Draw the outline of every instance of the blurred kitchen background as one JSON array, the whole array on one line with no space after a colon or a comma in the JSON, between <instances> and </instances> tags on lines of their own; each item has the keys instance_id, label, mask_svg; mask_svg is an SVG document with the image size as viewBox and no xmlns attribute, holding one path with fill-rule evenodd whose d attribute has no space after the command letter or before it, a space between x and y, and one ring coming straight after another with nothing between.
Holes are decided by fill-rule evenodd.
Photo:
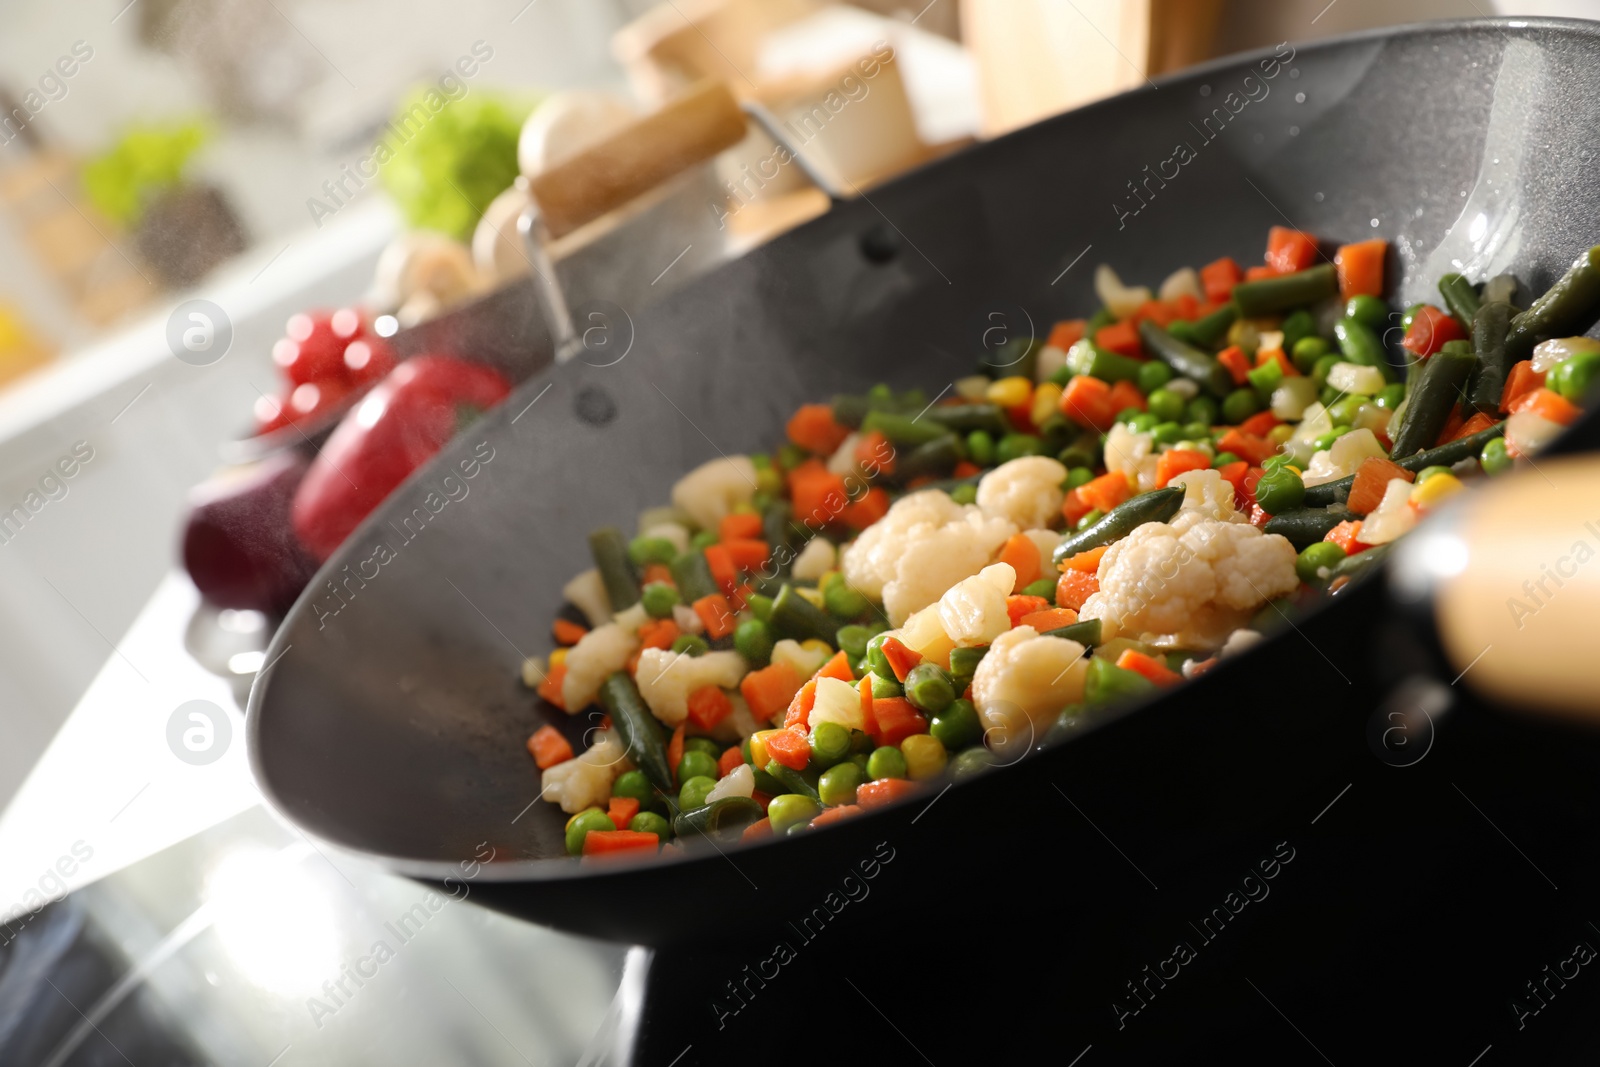
<instances>
[{"instance_id":1,"label":"blurred kitchen background","mask_svg":"<svg viewBox=\"0 0 1600 1067\"><path fill-rule=\"evenodd\" d=\"M439 229L469 239L481 208L516 175L516 128L533 105L558 90L607 89L646 111L705 73L782 113L883 40L896 50L895 72L861 121L825 130L819 151L829 169L865 185L954 149L1216 54L1421 19L1508 14L1596 16L1596 0L765 0L387 0L14 0L0 14L0 513L25 506L26 522L0 528L0 801L3 808L105 663L127 655L122 636L174 571L187 491L219 467L219 447L259 425L262 399L279 391L270 353L291 313L368 298L380 252L405 229ZM384 164L370 181L350 176L413 93L443 86L458 117L430 126L427 149ZM234 332L225 358L201 367L174 358L166 326L175 307L198 294L224 309ZM827 206L805 183L769 191L726 232L731 252L758 242ZM87 453L71 478L57 479L58 461Z\"/></svg>"}]
</instances>

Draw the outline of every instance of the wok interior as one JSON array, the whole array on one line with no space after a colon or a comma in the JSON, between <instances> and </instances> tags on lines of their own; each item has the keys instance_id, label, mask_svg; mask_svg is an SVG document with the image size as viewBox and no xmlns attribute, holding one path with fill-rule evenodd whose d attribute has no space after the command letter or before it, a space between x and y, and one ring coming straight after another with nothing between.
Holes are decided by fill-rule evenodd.
<instances>
[{"instance_id":1,"label":"wok interior","mask_svg":"<svg viewBox=\"0 0 1600 1067\"><path fill-rule=\"evenodd\" d=\"M796 405L883 381L936 393L970 369L997 325L1014 337L1093 310L1093 267L1109 261L1126 280L1154 284L1175 268L1227 255L1256 262L1269 225L1289 225L1341 240L1381 234L1393 243L1390 293L1409 303L1431 289L1438 259L1484 247L1473 275L1511 269L1538 292L1600 234L1600 170L1582 161L1600 124L1600 37L1576 23L1474 24L1364 37L1301 50L1268 77L1263 58L1220 65L1062 117L961 154L880 189L702 279L656 308L626 308L611 351L536 377L397 492L330 562L286 622L269 657L283 655L251 695L250 732L257 775L269 798L311 834L416 867L467 859L484 840L514 857L562 857L563 812L538 798L538 777L523 742L548 716L517 679L523 655L546 653L563 583L590 564L584 534L603 524L629 529L640 509L665 502L674 479L712 456L771 449ZM565 722L576 748L597 712ZM576 872L565 864L527 869L529 878ZM863 241L890 258L864 256Z\"/></svg>"}]
</instances>

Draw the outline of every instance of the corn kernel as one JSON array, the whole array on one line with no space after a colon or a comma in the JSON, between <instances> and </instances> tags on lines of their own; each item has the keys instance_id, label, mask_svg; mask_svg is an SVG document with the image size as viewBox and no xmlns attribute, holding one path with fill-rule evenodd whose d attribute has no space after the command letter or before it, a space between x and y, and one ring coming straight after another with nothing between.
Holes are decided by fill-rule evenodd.
<instances>
[{"instance_id":1,"label":"corn kernel","mask_svg":"<svg viewBox=\"0 0 1600 1067\"><path fill-rule=\"evenodd\" d=\"M989 401L1004 408L1013 408L1028 404L1033 391L1032 383L1028 378L1021 376L1013 376L996 380L987 389L986 396Z\"/></svg>"},{"instance_id":2,"label":"corn kernel","mask_svg":"<svg viewBox=\"0 0 1600 1067\"><path fill-rule=\"evenodd\" d=\"M824 607L824 596L820 588L803 587L797 586L795 592L819 609Z\"/></svg>"},{"instance_id":3,"label":"corn kernel","mask_svg":"<svg viewBox=\"0 0 1600 1067\"><path fill-rule=\"evenodd\" d=\"M523 661L521 669L521 678L524 686L531 689L536 688L544 679L547 673L547 668L544 660L540 657L529 657Z\"/></svg>"},{"instance_id":4,"label":"corn kernel","mask_svg":"<svg viewBox=\"0 0 1600 1067\"><path fill-rule=\"evenodd\" d=\"M904 739L900 746L907 768L908 777L916 782L936 777L942 773L948 761L948 756L942 742L928 734L917 734Z\"/></svg>"},{"instance_id":5,"label":"corn kernel","mask_svg":"<svg viewBox=\"0 0 1600 1067\"><path fill-rule=\"evenodd\" d=\"M550 667L553 669L563 664L568 655L568 648L561 648L553 651L549 658Z\"/></svg>"},{"instance_id":6,"label":"corn kernel","mask_svg":"<svg viewBox=\"0 0 1600 1067\"><path fill-rule=\"evenodd\" d=\"M1415 486L1410 493L1409 501L1421 509L1431 507L1460 491L1464 488L1462 482L1452 474L1441 473L1432 476L1422 483Z\"/></svg>"},{"instance_id":7,"label":"corn kernel","mask_svg":"<svg viewBox=\"0 0 1600 1067\"><path fill-rule=\"evenodd\" d=\"M1063 394L1063 388L1053 382L1046 382L1038 385L1034 392L1030 409L1030 418L1036 426L1041 426L1054 414Z\"/></svg>"},{"instance_id":8,"label":"corn kernel","mask_svg":"<svg viewBox=\"0 0 1600 1067\"><path fill-rule=\"evenodd\" d=\"M813 653L819 653L825 656L831 657L835 650L825 641L816 638L807 639L801 643L801 649Z\"/></svg>"},{"instance_id":9,"label":"corn kernel","mask_svg":"<svg viewBox=\"0 0 1600 1067\"><path fill-rule=\"evenodd\" d=\"M766 744L766 739L781 731L778 729L758 731L750 735L750 748L752 764L758 769L764 769L770 758Z\"/></svg>"}]
</instances>

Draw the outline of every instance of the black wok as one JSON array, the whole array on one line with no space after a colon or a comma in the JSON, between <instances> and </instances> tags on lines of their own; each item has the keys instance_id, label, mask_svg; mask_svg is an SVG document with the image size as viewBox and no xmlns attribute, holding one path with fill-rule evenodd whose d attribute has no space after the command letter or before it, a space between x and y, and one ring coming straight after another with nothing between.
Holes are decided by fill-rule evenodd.
<instances>
[{"instance_id":1,"label":"black wok","mask_svg":"<svg viewBox=\"0 0 1600 1067\"><path fill-rule=\"evenodd\" d=\"M1591 146L1600 122L1600 26L1575 21L1498 20L1415 27L1222 61L971 149L871 192L696 282L661 305L626 309L626 357L590 355L540 374L398 490L323 569L278 632L249 702L248 733L256 779L273 806L309 835L423 880L469 879L474 899L564 930L647 944L684 941L804 914L875 857L883 889L909 909L934 904L959 880L1016 901L1017 919L1130 891L1071 877L1085 855L1106 849L1099 827L1050 798L1094 796L1094 810L1116 813L1114 838L1152 885L1251 845L1285 812L1315 811L1351 759L1369 760L1367 721L1397 678L1431 662L1427 640L1403 650L1380 624L1395 617L1381 581L1353 587L1327 608L1184 688L1014 766L811 836L612 869L572 863L562 851L563 813L542 801L523 740L554 714L518 684L519 661L550 649L549 626L564 581L589 565L583 533L664 501L673 479L708 457L769 448L796 404L882 381L935 393L971 368L999 324L1020 335L1093 307L1093 266L1109 261L1125 278L1151 280L1224 254L1256 262L1268 227L1279 223L1349 240L1376 233L1394 241L1392 303L1422 299L1447 259L1499 235L1493 263L1541 292L1600 232L1600 177ZM1048 818L1018 819L1019 805L1055 804ZM462 872L486 842L498 862ZM1180 141L1194 153L1174 174L1168 162ZM444 480L476 455L477 476ZM575 742L594 721L565 720ZM393 558L368 565L383 541Z\"/></svg>"}]
</instances>

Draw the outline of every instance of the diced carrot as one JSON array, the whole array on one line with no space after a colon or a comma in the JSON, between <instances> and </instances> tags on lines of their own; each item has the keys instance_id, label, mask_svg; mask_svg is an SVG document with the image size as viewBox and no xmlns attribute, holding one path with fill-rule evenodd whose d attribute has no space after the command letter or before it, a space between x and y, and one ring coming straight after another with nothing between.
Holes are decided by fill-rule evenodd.
<instances>
[{"instance_id":1,"label":"diced carrot","mask_svg":"<svg viewBox=\"0 0 1600 1067\"><path fill-rule=\"evenodd\" d=\"M1068 383L1062 395L1060 410L1065 416L1081 425L1098 430L1108 430L1113 423L1118 409L1112 408L1110 399L1111 387L1103 381L1090 375L1075 375Z\"/></svg>"},{"instance_id":2,"label":"diced carrot","mask_svg":"<svg viewBox=\"0 0 1600 1067\"><path fill-rule=\"evenodd\" d=\"M1243 281L1251 282L1279 276L1280 272L1268 265L1255 265L1246 269Z\"/></svg>"},{"instance_id":3,"label":"diced carrot","mask_svg":"<svg viewBox=\"0 0 1600 1067\"><path fill-rule=\"evenodd\" d=\"M610 714L606 713L602 717L601 721L598 728L603 731L606 731L612 729L612 722Z\"/></svg>"},{"instance_id":4,"label":"diced carrot","mask_svg":"<svg viewBox=\"0 0 1600 1067\"><path fill-rule=\"evenodd\" d=\"M1083 337L1086 331L1087 324L1086 320L1080 319L1058 321L1052 328L1047 341L1048 345L1064 351Z\"/></svg>"},{"instance_id":5,"label":"diced carrot","mask_svg":"<svg viewBox=\"0 0 1600 1067\"><path fill-rule=\"evenodd\" d=\"M1437 445L1456 436L1465 423L1466 419L1462 412L1460 404L1452 404L1447 417L1446 422L1437 439L1433 444Z\"/></svg>"},{"instance_id":6,"label":"diced carrot","mask_svg":"<svg viewBox=\"0 0 1600 1067\"><path fill-rule=\"evenodd\" d=\"M1218 451L1232 452L1253 466L1259 466L1264 459L1278 452L1278 447L1266 439L1243 432L1240 428L1236 427L1227 431L1217 443Z\"/></svg>"},{"instance_id":7,"label":"diced carrot","mask_svg":"<svg viewBox=\"0 0 1600 1067\"><path fill-rule=\"evenodd\" d=\"M1292 273L1304 270L1314 265L1319 257L1318 243L1312 235L1285 227L1273 226L1269 231L1268 243L1265 261L1266 265L1279 273Z\"/></svg>"},{"instance_id":8,"label":"diced carrot","mask_svg":"<svg viewBox=\"0 0 1600 1067\"><path fill-rule=\"evenodd\" d=\"M1495 424L1497 420L1483 412L1476 412L1462 424L1451 437L1443 438L1439 443L1443 443L1480 432Z\"/></svg>"},{"instance_id":9,"label":"diced carrot","mask_svg":"<svg viewBox=\"0 0 1600 1067\"><path fill-rule=\"evenodd\" d=\"M1531 360L1523 360L1513 365L1508 375L1499 406L1502 413L1509 413L1516 402L1525 395L1544 386L1545 374L1534 370Z\"/></svg>"},{"instance_id":10,"label":"diced carrot","mask_svg":"<svg viewBox=\"0 0 1600 1067\"><path fill-rule=\"evenodd\" d=\"M638 633L641 641L641 648L668 649L680 635L680 629L674 619L650 619L640 626Z\"/></svg>"},{"instance_id":11,"label":"diced carrot","mask_svg":"<svg viewBox=\"0 0 1600 1067\"><path fill-rule=\"evenodd\" d=\"M1175 299L1169 302L1174 318L1188 321L1192 321L1201 317L1199 300L1190 293L1182 293Z\"/></svg>"},{"instance_id":12,"label":"diced carrot","mask_svg":"<svg viewBox=\"0 0 1600 1067\"><path fill-rule=\"evenodd\" d=\"M1142 354L1142 349L1137 328L1130 320L1112 323L1100 328L1095 335L1094 343L1105 349L1126 356L1138 356Z\"/></svg>"},{"instance_id":13,"label":"diced carrot","mask_svg":"<svg viewBox=\"0 0 1600 1067\"><path fill-rule=\"evenodd\" d=\"M811 753L810 743L803 733L795 729L784 729L766 737L766 746L769 757L786 767L795 770L804 770L809 761Z\"/></svg>"},{"instance_id":14,"label":"diced carrot","mask_svg":"<svg viewBox=\"0 0 1600 1067\"><path fill-rule=\"evenodd\" d=\"M712 594L694 601L692 608L706 627L707 636L714 640L731 634L736 626L735 614L727 598L720 594Z\"/></svg>"},{"instance_id":15,"label":"diced carrot","mask_svg":"<svg viewBox=\"0 0 1600 1067\"><path fill-rule=\"evenodd\" d=\"M747 581L738 585L728 596L730 607L735 613L743 612L747 609L750 597L755 590Z\"/></svg>"},{"instance_id":16,"label":"diced carrot","mask_svg":"<svg viewBox=\"0 0 1600 1067\"><path fill-rule=\"evenodd\" d=\"M1230 257L1223 257L1202 267L1199 272L1207 300L1216 303L1222 303L1229 300L1234 286L1243 279L1243 272L1239 264Z\"/></svg>"},{"instance_id":17,"label":"diced carrot","mask_svg":"<svg viewBox=\"0 0 1600 1067\"><path fill-rule=\"evenodd\" d=\"M527 747L538 768L542 770L573 758L574 754L570 743L564 735L554 727L548 724L540 727L527 741Z\"/></svg>"},{"instance_id":18,"label":"diced carrot","mask_svg":"<svg viewBox=\"0 0 1600 1067\"><path fill-rule=\"evenodd\" d=\"M641 805L639 800L633 797L613 796L609 799L608 816L618 830L627 830L630 822L639 812Z\"/></svg>"},{"instance_id":19,"label":"diced carrot","mask_svg":"<svg viewBox=\"0 0 1600 1067\"><path fill-rule=\"evenodd\" d=\"M1259 368L1270 362L1276 362L1284 377L1294 377L1299 376L1299 372L1280 346L1271 348L1262 348L1257 351L1255 359L1255 366ZM1270 414L1270 412L1264 412L1260 414Z\"/></svg>"},{"instance_id":20,"label":"diced carrot","mask_svg":"<svg viewBox=\"0 0 1600 1067\"><path fill-rule=\"evenodd\" d=\"M818 455L831 455L851 432L835 420L830 404L803 404L787 424L787 433L789 440L798 446Z\"/></svg>"},{"instance_id":21,"label":"diced carrot","mask_svg":"<svg viewBox=\"0 0 1600 1067\"><path fill-rule=\"evenodd\" d=\"M1165 328L1177 317L1175 310L1165 303L1155 299L1142 303L1128 319L1129 324L1136 328L1138 323L1147 319ZM1138 355L1137 351L1124 354L1133 355Z\"/></svg>"},{"instance_id":22,"label":"diced carrot","mask_svg":"<svg viewBox=\"0 0 1600 1067\"><path fill-rule=\"evenodd\" d=\"M577 623L564 619L557 618L554 622L552 628L554 639L560 644L566 646L576 645L588 632L587 628Z\"/></svg>"},{"instance_id":23,"label":"diced carrot","mask_svg":"<svg viewBox=\"0 0 1600 1067\"><path fill-rule=\"evenodd\" d=\"M741 843L763 839L773 836L773 832L771 828L770 819L763 818L746 827L740 837Z\"/></svg>"},{"instance_id":24,"label":"diced carrot","mask_svg":"<svg viewBox=\"0 0 1600 1067\"><path fill-rule=\"evenodd\" d=\"M1088 504L1090 508L1108 512L1128 499L1132 492L1127 476L1121 472L1108 472L1078 487L1077 491L1082 501Z\"/></svg>"},{"instance_id":25,"label":"diced carrot","mask_svg":"<svg viewBox=\"0 0 1600 1067\"><path fill-rule=\"evenodd\" d=\"M885 639L880 648L897 680L903 683L910 670L922 661L922 655L910 649L897 639L891 637Z\"/></svg>"},{"instance_id":26,"label":"diced carrot","mask_svg":"<svg viewBox=\"0 0 1600 1067\"><path fill-rule=\"evenodd\" d=\"M817 681L814 677L805 682L795 693L786 709L783 728L809 729L809 714L814 706Z\"/></svg>"},{"instance_id":27,"label":"diced carrot","mask_svg":"<svg viewBox=\"0 0 1600 1067\"><path fill-rule=\"evenodd\" d=\"M1511 413L1531 413L1555 423L1565 426L1572 425L1582 414L1581 409L1563 397L1548 388L1541 387L1529 392L1517 400L1511 409Z\"/></svg>"},{"instance_id":28,"label":"diced carrot","mask_svg":"<svg viewBox=\"0 0 1600 1067\"><path fill-rule=\"evenodd\" d=\"M998 562L1010 565L1016 573L1016 577L1013 592L1019 591L1039 578L1041 565L1038 547L1031 539L1024 534L1018 533L1007 540L1000 550Z\"/></svg>"},{"instance_id":29,"label":"diced carrot","mask_svg":"<svg viewBox=\"0 0 1600 1067\"><path fill-rule=\"evenodd\" d=\"M724 777L745 763L740 745L733 745L724 751L718 759L718 778Z\"/></svg>"},{"instance_id":30,"label":"diced carrot","mask_svg":"<svg viewBox=\"0 0 1600 1067\"><path fill-rule=\"evenodd\" d=\"M864 677L860 681L858 686L860 705L863 721L863 730L869 737L877 733L878 729L874 706L874 700L871 677Z\"/></svg>"},{"instance_id":31,"label":"diced carrot","mask_svg":"<svg viewBox=\"0 0 1600 1067\"><path fill-rule=\"evenodd\" d=\"M887 513L890 503L887 492L883 488L873 487L855 501L841 509L840 518L854 530L863 530L880 520Z\"/></svg>"},{"instance_id":32,"label":"diced carrot","mask_svg":"<svg viewBox=\"0 0 1600 1067\"><path fill-rule=\"evenodd\" d=\"M1163 661L1131 648L1123 651L1116 661L1116 667L1134 671L1158 686L1169 686L1182 681L1182 675L1170 670Z\"/></svg>"},{"instance_id":33,"label":"diced carrot","mask_svg":"<svg viewBox=\"0 0 1600 1067\"><path fill-rule=\"evenodd\" d=\"M677 768L683 757L685 740L685 726L680 722L671 735L667 748L668 766L675 782L677 775Z\"/></svg>"},{"instance_id":34,"label":"diced carrot","mask_svg":"<svg viewBox=\"0 0 1600 1067\"><path fill-rule=\"evenodd\" d=\"M1243 460L1237 460L1217 469L1223 480L1229 482L1234 488L1236 509L1245 506L1247 498L1243 480L1250 469L1250 464Z\"/></svg>"},{"instance_id":35,"label":"diced carrot","mask_svg":"<svg viewBox=\"0 0 1600 1067\"><path fill-rule=\"evenodd\" d=\"M1132 381L1118 381L1112 385L1108 398L1109 404L1114 415L1128 408L1135 408L1142 412L1148 408L1145 396Z\"/></svg>"},{"instance_id":36,"label":"diced carrot","mask_svg":"<svg viewBox=\"0 0 1600 1067\"><path fill-rule=\"evenodd\" d=\"M1384 264L1388 242L1380 237L1369 240L1343 245L1337 251L1334 259L1339 279L1341 299L1346 300L1358 295L1382 296L1384 281Z\"/></svg>"},{"instance_id":37,"label":"diced carrot","mask_svg":"<svg viewBox=\"0 0 1600 1067\"><path fill-rule=\"evenodd\" d=\"M630 676L636 677L640 660L642 656L642 647L638 650L634 651L625 662L624 669Z\"/></svg>"},{"instance_id":38,"label":"diced carrot","mask_svg":"<svg viewBox=\"0 0 1600 1067\"><path fill-rule=\"evenodd\" d=\"M1156 475L1157 487L1165 487L1175 476L1189 471L1210 469L1211 463L1211 456L1198 450L1180 449L1171 449L1159 455L1157 463Z\"/></svg>"},{"instance_id":39,"label":"diced carrot","mask_svg":"<svg viewBox=\"0 0 1600 1067\"><path fill-rule=\"evenodd\" d=\"M1416 313L1402 341L1402 347L1424 358L1438 352L1448 341L1465 339L1467 335L1462 325L1446 312L1432 305L1424 304Z\"/></svg>"},{"instance_id":40,"label":"diced carrot","mask_svg":"<svg viewBox=\"0 0 1600 1067\"><path fill-rule=\"evenodd\" d=\"M642 577L642 584L663 583L676 586L669 565L664 563L650 563L645 566Z\"/></svg>"},{"instance_id":41,"label":"diced carrot","mask_svg":"<svg viewBox=\"0 0 1600 1067\"><path fill-rule=\"evenodd\" d=\"M708 685L699 688L690 693L687 699L688 711L688 721L701 730L708 732L712 730L733 711L732 702L719 686Z\"/></svg>"},{"instance_id":42,"label":"diced carrot","mask_svg":"<svg viewBox=\"0 0 1600 1067\"><path fill-rule=\"evenodd\" d=\"M1248 382L1248 373L1252 368L1249 358L1241 347L1234 345L1224 349L1215 357L1229 372L1236 386L1242 386Z\"/></svg>"},{"instance_id":43,"label":"diced carrot","mask_svg":"<svg viewBox=\"0 0 1600 1067\"><path fill-rule=\"evenodd\" d=\"M980 466L968 460L963 460L958 462L952 471L952 477L956 479L964 479L978 474L983 470Z\"/></svg>"},{"instance_id":44,"label":"diced carrot","mask_svg":"<svg viewBox=\"0 0 1600 1067\"><path fill-rule=\"evenodd\" d=\"M1027 615L1047 610L1051 607L1050 602L1041 597L1025 595L1014 595L1006 597L1006 606L1012 628L1019 625L1021 619Z\"/></svg>"},{"instance_id":45,"label":"diced carrot","mask_svg":"<svg viewBox=\"0 0 1600 1067\"><path fill-rule=\"evenodd\" d=\"M757 789L752 792L751 799L756 802L764 813L768 810L772 796Z\"/></svg>"},{"instance_id":46,"label":"diced carrot","mask_svg":"<svg viewBox=\"0 0 1600 1067\"><path fill-rule=\"evenodd\" d=\"M1338 524L1324 537L1325 541L1337 544L1345 551L1346 555L1353 555L1372 547L1371 545L1360 541L1359 536L1361 523L1357 521L1346 520Z\"/></svg>"},{"instance_id":47,"label":"diced carrot","mask_svg":"<svg viewBox=\"0 0 1600 1067\"><path fill-rule=\"evenodd\" d=\"M879 474L893 474L895 469L895 450L892 444L881 431L872 430L862 436L855 450L855 459L866 471L871 472L875 468Z\"/></svg>"},{"instance_id":48,"label":"diced carrot","mask_svg":"<svg viewBox=\"0 0 1600 1067\"><path fill-rule=\"evenodd\" d=\"M1237 428L1240 432L1264 438L1272 430L1283 422L1269 410L1265 410L1253 415L1238 424Z\"/></svg>"},{"instance_id":49,"label":"diced carrot","mask_svg":"<svg viewBox=\"0 0 1600 1067\"><path fill-rule=\"evenodd\" d=\"M1083 499L1078 487L1070 490L1065 494L1061 511L1069 527L1075 527L1082 518L1095 508Z\"/></svg>"},{"instance_id":50,"label":"diced carrot","mask_svg":"<svg viewBox=\"0 0 1600 1067\"><path fill-rule=\"evenodd\" d=\"M759 721L770 722L786 710L801 686L802 680L793 666L786 662L775 662L764 668L747 673L741 681L740 690L753 716Z\"/></svg>"},{"instance_id":51,"label":"diced carrot","mask_svg":"<svg viewBox=\"0 0 1600 1067\"><path fill-rule=\"evenodd\" d=\"M902 697L875 699L874 708L878 729L873 738L877 746L898 745L907 737L928 732L928 721L909 701Z\"/></svg>"},{"instance_id":52,"label":"diced carrot","mask_svg":"<svg viewBox=\"0 0 1600 1067\"><path fill-rule=\"evenodd\" d=\"M757 571L766 564L770 556L770 550L766 541L757 539L728 539L723 541L719 547L725 551L738 571L747 572Z\"/></svg>"},{"instance_id":53,"label":"diced carrot","mask_svg":"<svg viewBox=\"0 0 1600 1067\"><path fill-rule=\"evenodd\" d=\"M704 553L711 575L724 593L731 592L738 582L738 569L725 544L711 544L705 548Z\"/></svg>"},{"instance_id":54,"label":"diced carrot","mask_svg":"<svg viewBox=\"0 0 1600 1067\"><path fill-rule=\"evenodd\" d=\"M1098 579L1095 574L1076 570L1068 570L1063 572L1057 584L1056 602L1059 606L1081 611L1088 597L1099 591Z\"/></svg>"},{"instance_id":55,"label":"diced carrot","mask_svg":"<svg viewBox=\"0 0 1600 1067\"><path fill-rule=\"evenodd\" d=\"M763 534L762 518L759 514L734 512L724 516L718 526L719 540L726 542L731 540L760 539Z\"/></svg>"},{"instance_id":56,"label":"diced carrot","mask_svg":"<svg viewBox=\"0 0 1600 1067\"><path fill-rule=\"evenodd\" d=\"M1018 621L1018 626L1028 626L1041 633L1075 624L1078 620L1077 612L1073 609L1056 607L1035 611L1021 617Z\"/></svg>"},{"instance_id":57,"label":"diced carrot","mask_svg":"<svg viewBox=\"0 0 1600 1067\"><path fill-rule=\"evenodd\" d=\"M906 797L919 792L919 787L913 782L907 779L895 778L883 778L858 786L856 797L857 805L863 809L871 809L886 806Z\"/></svg>"},{"instance_id":58,"label":"diced carrot","mask_svg":"<svg viewBox=\"0 0 1600 1067\"><path fill-rule=\"evenodd\" d=\"M1060 565L1060 570L1075 570L1092 574L1096 573L1101 559L1110 546L1104 545L1077 553L1063 561Z\"/></svg>"},{"instance_id":59,"label":"diced carrot","mask_svg":"<svg viewBox=\"0 0 1600 1067\"><path fill-rule=\"evenodd\" d=\"M590 830L584 837L582 852L584 856L604 855L632 851L657 850L659 843L658 835L652 832L643 832L623 830L611 831Z\"/></svg>"},{"instance_id":60,"label":"diced carrot","mask_svg":"<svg viewBox=\"0 0 1600 1067\"><path fill-rule=\"evenodd\" d=\"M821 667L816 674L816 678L830 678L853 684L855 681L848 654L841 649Z\"/></svg>"},{"instance_id":61,"label":"diced carrot","mask_svg":"<svg viewBox=\"0 0 1600 1067\"><path fill-rule=\"evenodd\" d=\"M820 461L813 459L799 465L789 472L788 483L793 510L797 519L815 526L823 526L832 522L849 502L843 478L829 471Z\"/></svg>"},{"instance_id":62,"label":"diced carrot","mask_svg":"<svg viewBox=\"0 0 1600 1067\"><path fill-rule=\"evenodd\" d=\"M538 696L557 707L566 710L562 698L562 690L567 671L567 666L564 662L551 666L536 690Z\"/></svg>"},{"instance_id":63,"label":"diced carrot","mask_svg":"<svg viewBox=\"0 0 1600 1067\"><path fill-rule=\"evenodd\" d=\"M1411 482L1416 475L1385 457L1369 456L1359 466L1352 483L1347 502L1348 509L1360 515L1368 514L1379 505L1387 489L1389 481L1397 477Z\"/></svg>"},{"instance_id":64,"label":"diced carrot","mask_svg":"<svg viewBox=\"0 0 1600 1067\"><path fill-rule=\"evenodd\" d=\"M816 828L839 822L861 813L863 809L859 806L854 804L847 804L826 809L810 821L809 826Z\"/></svg>"}]
</instances>

